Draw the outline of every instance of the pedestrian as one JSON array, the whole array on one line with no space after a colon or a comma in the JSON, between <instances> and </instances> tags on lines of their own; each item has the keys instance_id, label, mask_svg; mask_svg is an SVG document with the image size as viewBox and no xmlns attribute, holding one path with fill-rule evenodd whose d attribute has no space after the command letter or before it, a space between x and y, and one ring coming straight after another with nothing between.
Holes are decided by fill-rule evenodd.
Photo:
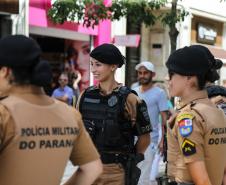
<instances>
[{"instance_id":1,"label":"pedestrian","mask_svg":"<svg viewBox=\"0 0 226 185\"><path fill-rule=\"evenodd\" d=\"M225 142L226 136L226 118L222 110L217 109L216 107L208 98L205 86L207 82L213 82L219 79L219 76L216 76L216 70L219 69L219 60L209 60L205 52L197 46L186 47L177 50L171 54L166 63L169 75L169 89L170 95L180 97L181 101L177 109L178 113L172 121L168 123L168 156L168 173L170 174L171 180L175 180L179 184L192 184L199 185L203 184L208 185L221 185L226 164L225 152L226 152Z\"/></svg>"},{"instance_id":2,"label":"pedestrian","mask_svg":"<svg viewBox=\"0 0 226 185\"><path fill-rule=\"evenodd\" d=\"M208 96L213 103L218 107L224 111L225 115L226 115L226 88L222 86L218 85L217 85L211 84L213 85L209 85L205 88L207 89Z\"/></svg>"},{"instance_id":3,"label":"pedestrian","mask_svg":"<svg viewBox=\"0 0 226 185\"><path fill-rule=\"evenodd\" d=\"M147 112L146 104L137 97L131 89L117 82L114 76L117 68L120 68L124 63L125 59L117 47L111 44L102 44L94 49L90 54L91 70L96 81L100 81L98 85L92 86L85 90L81 95L78 106L87 129L93 140L101 156L104 168L104 171L100 178L93 185L108 185L112 184L117 185L132 185L137 183L139 175L139 171L135 164L140 160L142 160L143 154L149 144L150 140L149 134L151 130L150 121ZM135 134L138 138L137 142L134 146L134 138Z\"/></svg>"},{"instance_id":4,"label":"pedestrian","mask_svg":"<svg viewBox=\"0 0 226 185\"><path fill-rule=\"evenodd\" d=\"M156 178L158 174L158 168L161 156L163 151L163 147L164 125L166 125L168 107L167 102L167 96L164 90L154 85L153 78L156 74L155 72L154 65L149 61L144 61L138 64L137 64L135 68L138 76L138 80L140 85L134 88L137 93L139 97L145 101L147 105L149 117L150 117L153 129L150 136L151 138L151 143L145 153L145 160L138 164L138 166L141 170L141 176L139 181L139 185L143 185L156 184ZM161 117L161 119L158 118Z\"/></svg>"},{"instance_id":5,"label":"pedestrian","mask_svg":"<svg viewBox=\"0 0 226 185\"><path fill-rule=\"evenodd\" d=\"M98 176L102 170L101 162L97 151L83 125L80 114L74 109L66 104L45 95L43 86L51 82L51 69L48 62L40 60L41 50L38 44L32 39L22 35L13 35L0 39L0 91L9 95L0 101L0 184L9 185L13 185L17 184L22 185L59 185L66 165L70 157L73 164L78 166L78 170L66 184L67 185L77 184L90 185Z\"/></svg>"},{"instance_id":6,"label":"pedestrian","mask_svg":"<svg viewBox=\"0 0 226 185\"><path fill-rule=\"evenodd\" d=\"M68 46L70 47L67 50L67 55L65 63L64 61L63 71L68 74L68 86L72 88L73 88L74 94L77 101L77 99L80 93L79 85L79 81L80 83L82 76L81 78L81 74L77 69L77 63L78 53L72 46Z\"/></svg>"},{"instance_id":7,"label":"pedestrian","mask_svg":"<svg viewBox=\"0 0 226 185\"><path fill-rule=\"evenodd\" d=\"M213 85L209 85L205 88L207 89L208 96L210 99L218 108L223 110L225 115L226 115L226 88L222 86L211 84ZM226 185L226 167L224 170L224 174L223 181L222 185Z\"/></svg>"},{"instance_id":8,"label":"pedestrian","mask_svg":"<svg viewBox=\"0 0 226 185\"><path fill-rule=\"evenodd\" d=\"M68 75L67 73L62 73L59 77L58 81L59 85L59 87L54 90L52 94L52 97L61 101L69 105L73 105L72 104L74 93L72 88L68 86L68 80L69 82Z\"/></svg>"}]
</instances>

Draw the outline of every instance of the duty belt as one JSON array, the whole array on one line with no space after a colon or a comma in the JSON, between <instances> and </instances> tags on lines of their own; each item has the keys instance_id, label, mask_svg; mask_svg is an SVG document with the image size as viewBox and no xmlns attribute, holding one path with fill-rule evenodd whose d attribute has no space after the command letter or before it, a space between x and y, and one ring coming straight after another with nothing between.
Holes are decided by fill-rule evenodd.
<instances>
[{"instance_id":1,"label":"duty belt","mask_svg":"<svg viewBox=\"0 0 226 185\"><path fill-rule=\"evenodd\" d=\"M196 185L193 183L187 183L181 182L171 181L167 175L164 175L156 178L158 185Z\"/></svg>"},{"instance_id":2,"label":"duty belt","mask_svg":"<svg viewBox=\"0 0 226 185\"><path fill-rule=\"evenodd\" d=\"M117 163L121 163L123 164L126 160L127 162L128 156L128 155L120 153L101 153L101 159L103 164Z\"/></svg>"}]
</instances>

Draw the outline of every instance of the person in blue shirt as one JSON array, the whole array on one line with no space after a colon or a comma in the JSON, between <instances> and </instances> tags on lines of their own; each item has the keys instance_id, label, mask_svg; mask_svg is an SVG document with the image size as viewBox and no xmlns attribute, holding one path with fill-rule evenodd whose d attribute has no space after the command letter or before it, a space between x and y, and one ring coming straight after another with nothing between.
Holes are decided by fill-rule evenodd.
<instances>
[{"instance_id":1,"label":"person in blue shirt","mask_svg":"<svg viewBox=\"0 0 226 185\"><path fill-rule=\"evenodd\" d=\"M68 104L68 105L72 105L73 95L74 97L73 89L68 86L68 75L66 73L62 73L59 78L58 83L59 81L59 87L53 91L52 97L53 97Z\"/></svg>"},{"instance_id":2,"label":"person in blue shirt","mask_svg":"<svg viewBox=\"0 0 226 185\"><path fill-rule=\"evenodd\" d=\"M139 163L138 166L141 170L141 176L138 185L147 185L156 183L155 179L157 175L158 169L158 165L159 159L158 162L153 163L154 159L159 158L159 153L162 154L163 150L163 141L164 129L160 129L167 123L166 122L167 116L166 111L168 110L167 99L166 93L161 88L154 86L153 79L155 75L155 71L154 66L150 61L144 61L138 64L137 64L135 68L137 72L139 85L133 89L137 92L138 96L146 102L150 119L152 124L153 130L150 135L151 143L148 148L145 152L145 160ZM159 117L160 115L162 119L160 124ZM162 134L160 134L160 130L161 130Z\"/></svg>"}]
</instances>

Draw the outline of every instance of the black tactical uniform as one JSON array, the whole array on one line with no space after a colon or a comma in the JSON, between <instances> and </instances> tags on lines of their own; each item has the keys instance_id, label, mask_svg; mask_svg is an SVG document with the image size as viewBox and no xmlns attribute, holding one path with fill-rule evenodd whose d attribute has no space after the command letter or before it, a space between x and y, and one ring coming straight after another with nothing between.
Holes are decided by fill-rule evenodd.
<instances>
[{"instance_id":1,"label":"black tactical uniform","mask_svg":"<svg viewBox=\"0 0 226 185\"><path fill-rule=\"evenodd\" d=\"M120 67L125 63L125 58L118 49L118 48L111 44L102 44L94 49L90 54L91 58L91 71L108 76L111 80L105 81L106 78L102 78L98 86L93 86L85 90L83 94L81 95L78 103L82 118L89 133L101 156L102 161L104 165L104 169L102 175L93 185L105 184L104 185L110 184L119 185L132 185L138 182L140 171L136 166L139 161L143 160L143 153L147 147L150 141L150 137L149 134L151 130L151 126L145 102L139 99L130 88L121 85L114 80L115 69ZM103 82L114 86L109 93L104 93L105 90L100 88ZM134 140L136 134L139 137L135 148ZM99 66L104 67L109 72L102 71L98 68Z\"/></svg>"},{"instance_id":2,"label":"black tactical uniform","mask_svg":"<svg viewBox=\"0 0 226 185\"><path fill-rule=\"evenodd\" d=\"M105 96L101 95L99 87L93 86L86 90L83 94L80 99L79 105L79 109L82 115L83 120L88 131L101 156L102 161L104 164L121 163L126 169L127 162L131 154L133 155L137 153L136 152L134 141L135 135L139 136L151 132L151 126L148 115L147 110L146 104L142 101L137 104L137 119L135 124L132 123L130 118L126 112L126 103L128 95L134 92L129 88L124 86L120 86L116 89L109 95Z\"/></svg>"}]
</instances>

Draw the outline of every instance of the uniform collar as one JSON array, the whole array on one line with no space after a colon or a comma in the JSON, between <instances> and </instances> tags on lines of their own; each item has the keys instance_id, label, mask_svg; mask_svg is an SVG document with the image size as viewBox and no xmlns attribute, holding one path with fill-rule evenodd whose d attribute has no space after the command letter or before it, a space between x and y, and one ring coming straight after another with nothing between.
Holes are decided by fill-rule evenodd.
<instances>
[{"instance_id":1,"label":"uniform collar","mask_svg":"<svg viewBox=\"0 0 226 185\"><path fill-rule=\"evenodd\" d=\"M9 94L15 94L19 95L22 94L20 95L27 94L43 95L45 94L45 93L42 87L40 87L32 85L26 85L22 86L12 86L9 92Z\"/></svg>"},{"instance_id":2,"label":"uniform collar","mask_svg":"<svg viewBox=\"0 0 226 185\"><path fill-rule=\"evenodd\" d=\"M179 110L183 108L187 105L190 104L195 103L200 100L203 99L209 98L208 97L207 92L204 90L200 91L198 91L193 93L188 97L179 102L179 104L177 106L177 110Z\"/></svg>"},{"instance_id":3,"label":"uniform collar","mask_svg":"<svg viewBox=\"0 0 226 185\"><path fill-rule=\"evenodd\" d=\"M104 93L101 88L100 85L100 84L93 86L93 90L99 90L99 92L103 93L104 95ZM123 84L121 83L117 83L117 85L112 91L112 92L116 92L120 89L119 88L123 86Z\"/></svg>"}]
</instances>

